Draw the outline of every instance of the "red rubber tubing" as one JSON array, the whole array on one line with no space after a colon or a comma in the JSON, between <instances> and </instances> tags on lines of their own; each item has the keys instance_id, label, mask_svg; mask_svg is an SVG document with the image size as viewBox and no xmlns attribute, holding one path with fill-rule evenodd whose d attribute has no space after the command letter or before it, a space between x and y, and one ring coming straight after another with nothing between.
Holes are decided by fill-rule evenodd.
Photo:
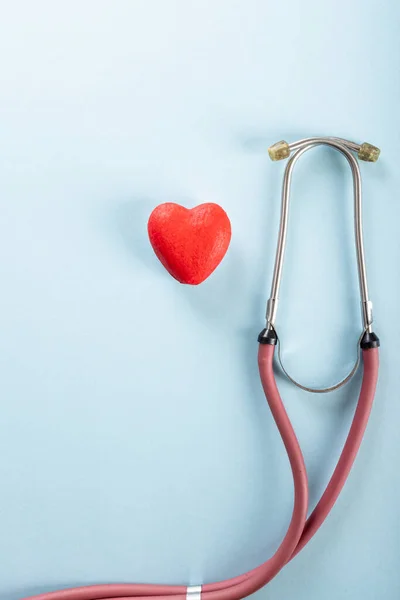
<instances>
[{"instance_id":1,"label":"red rubber tubing","mask_svg":"<svg viewBox=\"0 0 400 600\"><path fill-rule=\"evenodd\" d=\"M275 345L260 344L258 359L261 381L271 412L279 431L287 453L292 473L294 485L294 504L292 516L286 535L274 555L263 564L245 574L220 582L202 585L202 600L239 600L255 592L269 582L310 540L325 520L342 490L353 464L362 440L371 410L378 376L379 357L377 348L363 350L363 377L359 398L351 426L339 460L325 491L315 508L307 519L308 499L308 486L306 470L302 453L296 436L281 399L276 383L273 371L273 358ZM186 600L187 587L139 584L106 584L73 588L32 596L23 600L129 600L133 598L140 600Z\"/></svg>"}]
</instances>

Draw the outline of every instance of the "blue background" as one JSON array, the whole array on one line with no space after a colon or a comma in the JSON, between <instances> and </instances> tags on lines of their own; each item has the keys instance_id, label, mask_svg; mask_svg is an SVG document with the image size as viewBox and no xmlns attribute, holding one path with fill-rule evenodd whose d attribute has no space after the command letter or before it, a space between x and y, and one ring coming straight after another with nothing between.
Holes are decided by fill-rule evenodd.
<instances>
[{"instance_id":1,"label":"blue background","mask_svg":"<svg viewBox=\"0 0 400 600\"><path fill-rule=\"evenodd\" d=\"M269 162L266 149L275 140L333 134L382 147L381 162L363 165L365 239L370 292L374 305L376 329L382 340L380 380L369 428L352 476L331 515L310 545L257 597L271 599L318 600L395 598L400 595L399 492L399 266L399 42L400 8L394 0L383 3L349 0L268 2L260 0L161 0L40 2L7 2L0 25L1 96L0 179L0 328L1 396L0 443L0 597L9 600L58 587L99 582L136 581L193 584L234 576L263 562L275 551L286 529L292 508L292 484L287 460L261 391L256 364L257 334L262 327L274 260L283 165ZM306 155L296 169L289 238L277 325L288 370L312 386L332 383L346 373L355 357L360 315L352 223L351 177L344 158L320 148ZM167 200L190 206L207 201L219 202L231 217L233 239L224 263L199 287L181 286L162 269L149 246L145 225L152 208ZM304 450L314 506L331 473L350 423L359 386L359 376L342 391L324 397L302 393L280 377L279 385Z\"/></svg>"}]
</instances>

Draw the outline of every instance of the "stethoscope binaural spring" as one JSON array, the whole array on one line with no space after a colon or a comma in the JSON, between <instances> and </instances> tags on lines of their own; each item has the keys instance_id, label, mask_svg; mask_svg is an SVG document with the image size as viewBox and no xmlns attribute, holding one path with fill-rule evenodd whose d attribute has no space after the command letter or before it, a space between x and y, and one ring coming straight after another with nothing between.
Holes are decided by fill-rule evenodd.
<instances>
[{"instance_id":1,"label":"stethoscope binaural spring","mask_svg":"<svg viewBox=\"0 0 400 600\"><path fill-rule=\"evenodd\" d=\"M330 137L315 137L303 139L292 144L282 141L277 143L269 148L270 158L275 161L290 157L284 173L282 189L281 215L275 262L270 297L267 304L266 319L266 327L260 335L259 341L263 343L278 344L278 359L284 373L293 384L307 392L324 393L336 390L348 382L358 369L360 361L360 351L367 343L369 348L379 346L379 340L372 331L373 316L372 311L372 302L369 300L362 227L362 194L361 175L359 165L352 152L356 152L361 160L374 162L378 159L380 152L378 148L367 143L360 145L340 138ZM283 264L287 235L290 195L293 169L300 157L306 152L320 145L329 146L344 155L351 169L353 182L354 212L354 228L362 314L362 322L363 326L358 345L356 362L347 376L336 384L323 388L312 388L296 381L287 371L283 364L281 353L281 347L275 326Z\"/></svg>"},{"instance_id":2,"label":"stethoscope binaural spring","mask_svg":"<svg viewBox=\"0 0 400 600\"><path fill-rule=\"evenodd\" d=\"M310 138L291 144L280 142L269 148L269 154L273 160L288 158L294 152L288 162L284 176L281 220L271 294L268 304L266 325L259 337L258 361L261 383L271 412L288 456L294 487L294 499L292 516L286 533L277 550L268 560L248 572L227 580L199 585L105 584L66 589L34 596L24 600L128 600L134 598L138 600L239 600L255 592L267 583L304 548L328 516L346 481L359 449L369 417L377 384L379 360L378 351L379 341L372 329L372 308L368 294L362 235L361 204L361 180L359 166L352 152L357 152L360 159L373 162L378 158L379 150L369 144L360 145L337 138ZM303 153L320 144L327 145L339 151L347 158L353 173L355 216L355 231L362 306L363 327L360 342L360 352L362 356L363 374L359 397L348 435L334 471L325 490L312 512L308 514L309 509L307 472L300 446L286 411L276 383L273 365L274 353L278 338L275 328L275 320L286 238L290 186L293 167ZM344 380L335 386L321 391L328 391L344 384L353 373ZM291 380L304 389L308 388Z\"/></svg>"}]
</instances>

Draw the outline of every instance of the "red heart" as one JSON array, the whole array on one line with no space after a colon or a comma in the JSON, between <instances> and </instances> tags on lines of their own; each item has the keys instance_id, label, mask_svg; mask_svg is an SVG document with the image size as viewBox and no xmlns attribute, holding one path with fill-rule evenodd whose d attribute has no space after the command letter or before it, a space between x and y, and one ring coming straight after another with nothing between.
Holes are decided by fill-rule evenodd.
<instances>
[{"instance_id":1,"label":"red heart","mask_svg":"<svg viewBox=\"0 0 400 600\"><path fill-rule=\"evenodd\" d=\"M165 203L156 207L151 214L148 223L148 231L150 242L156 255L170 274L181 283L196 285L202 282L215 270L227 251L231 237L231 225L228 217L224 210L218 205L213 203L205 203L190 209L174 203Z\"/></svg>"}]
</instances>

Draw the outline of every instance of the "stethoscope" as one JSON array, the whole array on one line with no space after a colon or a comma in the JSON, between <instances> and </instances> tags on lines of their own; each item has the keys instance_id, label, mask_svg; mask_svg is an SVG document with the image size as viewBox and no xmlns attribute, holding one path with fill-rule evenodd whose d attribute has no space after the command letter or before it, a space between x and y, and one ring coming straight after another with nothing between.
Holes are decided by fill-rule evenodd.
<instances>
[{"instance_id":1,"label":"stethoscope","mask_svg":"<svg viewBox=\"0 0 400 600\"><path fill-rule=\"evenodd\" d=\"M379 149L367 143L361 145L335 137L314 137L289 144L283 141L271 146L268 151L272 160L289 159L284 173L282 195L280 227L270 297L267 304L266 325L258 337L259 346L258 361L262 386L272 414L288 455L294 483L294 505L291 520L285 536L274 555L263 564L245 574L220 582L203 585L177 586L138 584L111 584L79 587L33 596L24 600L128 600L132 598L143 600L238 600L255 592L270 581L290 560L296 556L315 534L331 510L345 483L359 449L370 414L378 376L378 355L379 339L372 330L372 306L368 292L362 230L361 176L358 162L353 153L357 153L359 159L375 163L379 155ZM287 372L282 363L275 324L287 233L289 200L293 168L300 157L309 150L320 145L328 146L343 154L349 163L353 177L355 237L362 311L362 331L360 336L358 358L349 375L335 385L321 389L310 388L295 381ZM278 356L284 372L292 383L305 390L312 392L328 392L336 389L347 383L357 370L362 356L363 372L360 394L350 430L334 472L322 496L308 518L308 487L307 474L301 449L279 393L273 369L273 361L276 345L278 345Z\"/></svg>"}]
</instances>

